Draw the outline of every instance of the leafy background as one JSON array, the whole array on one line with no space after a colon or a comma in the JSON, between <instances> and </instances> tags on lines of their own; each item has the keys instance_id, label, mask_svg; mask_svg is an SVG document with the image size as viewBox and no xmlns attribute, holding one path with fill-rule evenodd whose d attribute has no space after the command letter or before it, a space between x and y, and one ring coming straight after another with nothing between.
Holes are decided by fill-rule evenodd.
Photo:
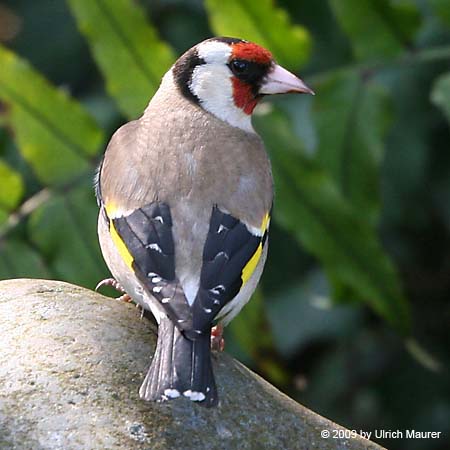
<instances>
[{"instance_id":1,"label":"leafy background","mask_svg":"<svg viewBox=\"0 0 450 450\"><path fill-rule=\"evenodd\" d=\"M253 40L272 50L280 63L300 75L316 90L316 97L289 96L272 99L258 107L254 123L266 142L273 164L277 193L271 235L271 249L263 280L254 298L227 330L227 350L300 402L350 429L443 431L441 440L377 440L391 449L444 449L450 432L450 386L448 372L450 357L450 151L450 8L447 0L278 0L182 1L82 0L52 1L0 0L0 278L37 277L61 279L93 288L108 273L100 254L96 236L96 206L92 189L93 173L110 135L125 121L139 116L175 57L197 42L213 35L231 35Z\"/></svg>"}]
</instances>

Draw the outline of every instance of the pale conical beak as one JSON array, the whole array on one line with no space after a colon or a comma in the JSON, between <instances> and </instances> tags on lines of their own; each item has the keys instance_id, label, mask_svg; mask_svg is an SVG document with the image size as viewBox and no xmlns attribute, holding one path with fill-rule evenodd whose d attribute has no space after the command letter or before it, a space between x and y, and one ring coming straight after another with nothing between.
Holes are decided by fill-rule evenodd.
<instances>
[{"instance_id":1,"label":"pale conical beak","mask_svg":"<svg viewBox=\"0 0 450 450\"><path fill-rule=\"evenodd\" d=\"M275 65L268 74L261 85L259 90L259 94L278 94L295 92L300 93L305 93L315 95L314 91L307 86L303 81L293 74L279 65Z\"/></svg>"}]
</instances>

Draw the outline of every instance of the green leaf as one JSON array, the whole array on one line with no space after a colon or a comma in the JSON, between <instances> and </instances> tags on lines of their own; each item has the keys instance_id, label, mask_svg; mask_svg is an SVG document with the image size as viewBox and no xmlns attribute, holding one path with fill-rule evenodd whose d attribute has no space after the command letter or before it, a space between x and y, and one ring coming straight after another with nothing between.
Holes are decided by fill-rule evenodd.
<instances>
[{"instance_id":1,"label":"green leaf","mask_svg":"<svg viewBox=\"0 0 450 450\"><path fill-rule=\"evenodd\" d=\"M24 184L21 175L6 164L4 161L0 160L0 179L3 187L0 190L0 208L10 211L18 205L24 193Z\"/></svg>"},{"instance_id":2,"label":"green leaf","mask_svg":"<svg viewBox=\"0 0 450 450\"><path fill-rule=\"evenodd\" d=\"M4 210L0 208L0 225L2 225L8 218L8 213Z\"/></svg>"},{"instance_id":3,"label":"green leaf","mask_svg":"<svg viewBox=\"0 0 450 450\"><path fill-rule=\"evenodd\" d=\"M378 170L384 151L383 139L391 118L391 114L389 98L384 90L372 82L364 82L355 71L336 73L319 83L316 88L319 93L313 103L313 118L317 128L318 140L317 156L320 164L328 170L346 198L363 214L374 220L379 212L379 198L378 191L379 175Z\"/></svg>"},{"instance_id":4,"label":"green leaf","mask_svg":"<svg viewBox=\"0 0 450 450\"><path fill-rule=\"evenodd\" d=\"M435 82L432 89L431 96L431 100L435 105L441 109L446 116L448 121L450 122L450 72L440 76Z\"/></svg>"},{"instance_id":5,"label":"green leaf","mask_svg":"<svg viewBox=\"0 0 450 450\"><path fill-rule=\"evenodd\" d=\"M246 39L254 42L270 50L279 63L292 70L296 70L306 63L310 55L311 39L309 33L304 27L291 24L288 14L284 9L274 7L272 0L261 0L257 2L250 0L231 0L227 1L213 0L206 0L205 5L208 12L211 27L216 34Z\"/></svg>"},{"instance_id":6,"label":"green leaf","mask_svg":"<svg viewBox=\"0 0 450 450\"><path fill-rule=\"evenodd\" d=\"M106 276L107 272L101 256L97 239L96 226L96 219L98 212L92 189L89 183L85 183L66 194L58 194L42 206L32 213L28 224L30 235L35 245L45 257L57 278L88 287L93 288L97 282Z\"/></svg>"},{"instance_id":7,"label":"green leaf","mask_svg":"<svg viewBox=\"0 0 450 450\"><path fill-rule=\"evenodd\" d=\"M449 26L450 26L450 10L448 0L430 0L431 7L432 7L437 16L441 19L443 23Z\"/></svg>"},{"instance_id":8,"label":"green leaf","mask_svg":"<svg viewBox=\"0 0 450 450\"><path fill-rule=\"evenodd\" d=\"M28 278L49 278L51 275L42 258L39 254L28 245L21 240L14 238L8 238L8 240L0 240L0 279L17 278L25 277Z\"/></svg>"},{"instance_id":9,"label":"green leaf","mask_svg":"<svg viewBox=\"0 0 450 450\"><path fill-rule=\"evenodd\" d=\"M227 348L231 348L232 354L247 362L257 366L259 371L263 373L266 378L279 385L287 384L289 382L287 373L280 365L275 356L276 355L272 333L266 316L266 312L261 289L257 289L250 300L227 327L227 333L226 338L227 344ZM233 348L233 344L238 344L238 348ZM256 334L259 339L254 339Z\"/></svg>"},{"instance_id":10,"label":"green leaf","mask_svg":"<svg viewBox=\"0 0 450 450\"><path fill-rule=\"evenodd\" d=\"M258 350L262 347L270 347L272 342L270 333L262 334L257 343L254 338L255 332L261 332L265 324L265 315L262 292L259 288L254 294L249 302L244 307L237 317L229 324L229 330L245 352L246 352L254 358Z\"/></svg>"},{"instance_id":11,"label":"green leaf","mask_svg":"<svg viewBox=\"0 0 450 450\"><path fill-rule=\"evenodd\" d=\"M68 0L69 4L81 31L88 40L95 59L105 79L108 92L116 100L121 111L129 118L135 118L141 114L159 85L162 77L174 61L175 56L170 47L159 39L155 30L146 20L144 11L133 0L117 0L113 1L99 0Z\"/></svg>"},{"instance_id":12,"label":"green leaf","mask_svg":"<svg viewBox=\"0 0 450 450\"><path fill-rule=\"evenodd\" d=\"M0 45L0 99L9 105L6 116L6 121L12 128L19 148L27 162L31 165L37 176L42 182L52 185L59 184L77 176L89 167L89 158L97 154L104 136L93 120L79 104L68 97L66 93L54 87L26 62L10 51Z\"/></svg>"},{"instance_id":13,"label":"green leaf","mask_svg":"<svg viewBox=\"0 0 450 450\"><path fill-rule=\"evenodd\" d=\"M372 226L340 193L332 178L313 161L305 157L302 151L298 148L300 144L293 134L289 137L284 133L279 133L279 129L286 129L287 118L276 112L258 118L259 129L270 151L275 179L276 197L274 208L274 219L288 231L292 233L306 249L316 256L324 265L327 272L331 271L343 283L351 287L358 295L360 300L367 303L393 326L405 334L409 333L410 327L409 307L403 295L395 269L382 247Z\"/></svg>"},{"instance_id":14,"label":"green leaf","mask_svg":"<svg viewBox=\"0 0 450 450\"><path fill-rule=\"evenodd\" d=\"M405 346L407 350L416 361L424 367L433 372L439 372L442 370L443 366L442 362L439 360L415 339L411 337L405 341Z\"/></svg>"},{"instance_id":15,"label":"green leaf","mask_svg":"<svg viewBox=\"0 0 450 450\"><path fill-rule=\"evenodd\" d=\"M301 281L280 290L272 295L267 303L267 316L270 323L277 349L285 356L292 357L308 346L312 342L320 340L334 340L345 335L349 329L357 327L361 318L360 309L346 305L331 305L329 287L323 271L316 269L302 277Z\"/></svg>"},{"instance_id":16,"label":"green leaf","mask_svg":"<svg viewBox=\"0 0 450 450\"><path fill-rule=\"evenodd\" d=\"M356 58L360 60L370 59L383 60L401 53L409 43L417 29L420 22L420 17L416 6L410 1L395 2L391 0L330 0L330 4L338 22L351 41Z\"/></svg>"}]
</instances>

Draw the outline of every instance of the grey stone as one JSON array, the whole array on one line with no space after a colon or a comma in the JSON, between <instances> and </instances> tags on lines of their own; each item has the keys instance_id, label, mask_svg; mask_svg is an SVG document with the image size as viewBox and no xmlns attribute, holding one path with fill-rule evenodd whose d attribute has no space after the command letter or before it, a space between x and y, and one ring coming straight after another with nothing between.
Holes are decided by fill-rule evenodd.
<instances>
[{"instance_id":1,"label":"grey stone","mask_svg":"<svg viewBox=\"0 0 450 450\"><path fill-rule=\"evenodd\" d=\"M334 434L348 432L341 427L305 408L283 394L241 364L224 353L215 357L215 369L221 402L217 409L205 409L184 398L161 404L144 402L138 398L138 390L149 364L157 332L147 319L141 319L138 309L131 304L116 301L83 288L56 281L20 279L0 282L0 449L58 449L70 450L107 449L240 449L381 449L378 445L359 437L333 438ZM327 430L331 436L328 440L321 437L322 430Z\"/></svg>"}]
</instances>

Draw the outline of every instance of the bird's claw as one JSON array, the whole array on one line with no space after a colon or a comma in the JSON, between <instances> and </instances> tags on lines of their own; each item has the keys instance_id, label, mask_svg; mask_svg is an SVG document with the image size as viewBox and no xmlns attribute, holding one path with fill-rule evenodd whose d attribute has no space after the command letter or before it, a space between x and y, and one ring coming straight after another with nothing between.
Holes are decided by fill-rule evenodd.
<instances>
[{"instance_id":1,"label":"bird's claw","mask_svg":"<svg viewBox=\"0 0 450 450\"><path fill-rule=\"evenodd\" d=\"M132 301L132 300L131 296L126 293L120 296L115 299L122 302L131 303Z\"/></svg>"},{"instance_id":2,"label":"bird's claw","mask_svg":"<svg viewBox=\"0 0 450 450\"><path fill-rule=\"evenodd\" d=\"M114 288L116 290L121 293L125 293L125 289L121 286L119 282L113 278L108 278L100 281L95 288L95 291L97 291L102 287L106 286L110 286Z\"/></svg>"},{"instance_id":3,"label":"bird's claw","mask_svg":"<svg viewBox=\"0 0 450 450\"><path fill-rule=\"evenodd\" d=\"M97 291L102 287L107 286L114 288L114 289L122 294L120 297L116 298L119 301L128 302L128 303L132 301L131 297L127 294L125 290L118 281L113 278L106 278L108 279L101 280L97 285L94 290Z\"/></svg>"}]
</instances>

